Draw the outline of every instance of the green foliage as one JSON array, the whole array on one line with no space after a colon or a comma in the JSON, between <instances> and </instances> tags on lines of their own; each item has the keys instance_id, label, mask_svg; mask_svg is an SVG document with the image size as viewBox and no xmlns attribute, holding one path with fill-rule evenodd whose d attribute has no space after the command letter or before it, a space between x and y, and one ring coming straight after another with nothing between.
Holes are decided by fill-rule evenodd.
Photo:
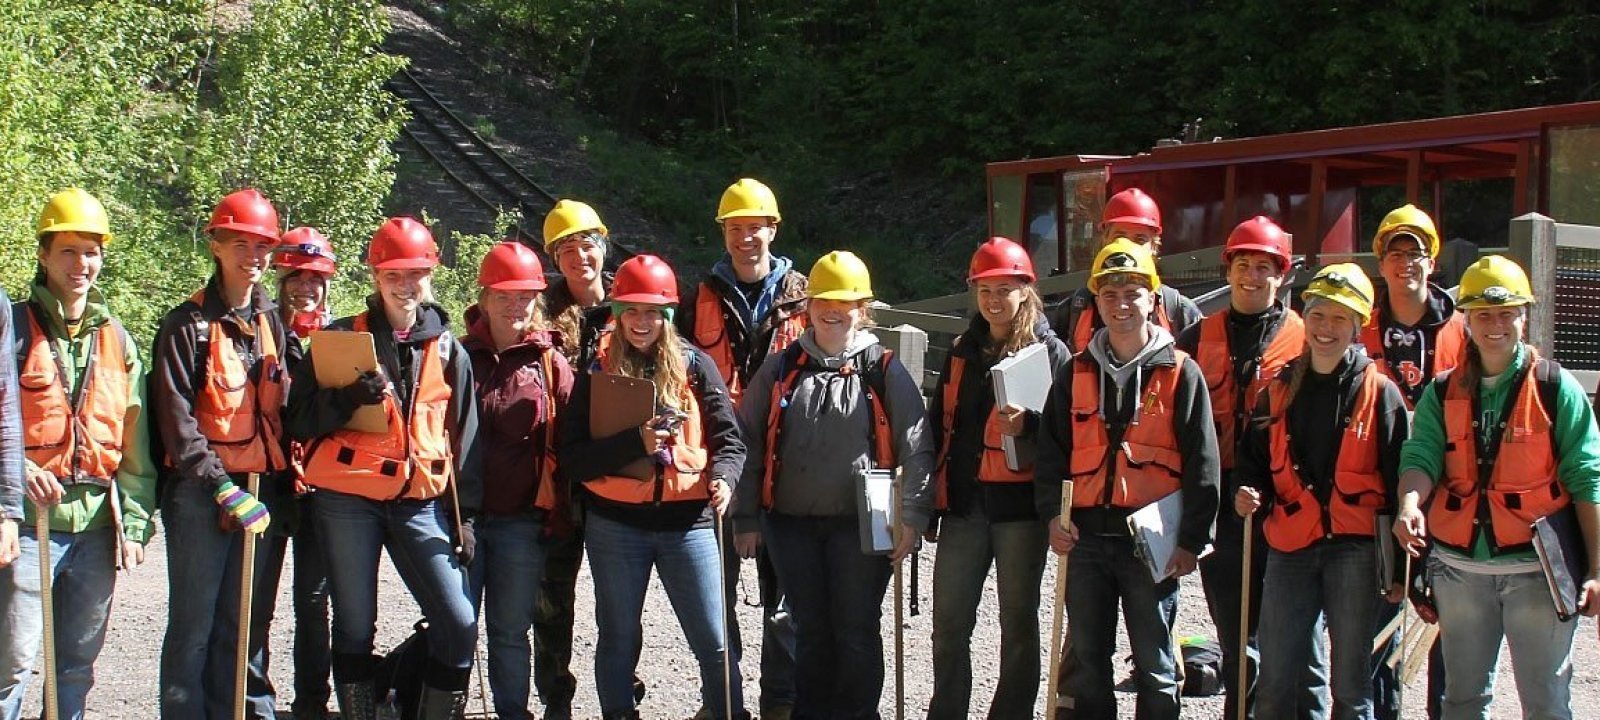
<instances>
[{"instance_id":1,"label":"green foliage","mask_svg":"<svg viewBox=\"0 0 1600 720\"><path fill-rule=\"evenodd\" d=\"M380 87L401 61L377 52L387 28L377 1L257 0L242 27L218 14L240 11L208 0L112 0L90 3L0 0L0 174L0 241L10 251L0 254L0 281L13 297L24 293L34 267L34 221L48 194L71 185L87 188L107 205L114 233L100 285L116 313L146 346L160 315L204 283L212 268L202 228L212 203L240 185L257 185L276 201L286 223L319 225L335 239L345 269L354 268L360 243L377 223L379 202L388 191L394 159L389 147L403 120L397 101ZM359 288L359 276L340 282Z\"/></svg>"}]
</instances>

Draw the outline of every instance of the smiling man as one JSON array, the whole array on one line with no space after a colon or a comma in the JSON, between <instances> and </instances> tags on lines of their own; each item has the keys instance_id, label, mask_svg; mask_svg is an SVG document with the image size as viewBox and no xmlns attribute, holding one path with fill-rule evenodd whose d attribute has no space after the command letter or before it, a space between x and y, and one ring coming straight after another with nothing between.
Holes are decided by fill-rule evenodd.
<instances>
[{"instance_id":1,"label":"smiling man","mask_svg":"<svg viewBox=\"0 0 1600 720\"><path fill-rule=\"evenodd\" d=\"M1040 420L1034 498L1039 517L1046 519L1052 551L1071 563L1065 602L1073 637L1063 671L1061 706L1071 718L1117 717L1112 668L1119 604L1128 630L1137 691L1136 716L1150 720L1179 718L1180 703L1177 664L1171 633L1177 615L1178 579L1194 571L1200 554L1212 540L1212 525L1219 506L1217 445L1205 379L1190 355L1175 348L1171 334L1151 320L1161 284L1153 258L1145 246L1120 237L1099 250L1088 285L1103 325L1055 382ZM1176 549L1159 583L1137 556L1127 520L1131 513L1181 491ZM1070 526L1062 527L1058 515L1064 478L1075 481Z\"/></svg>"},{"instance_id":2,"label":"smiling man","mask_svg":"<svg viewBox=\"0 0 1600 720\"><path fill-rule=\"evenodd\" d=\"M48 543L54 596L56 665L60 718L82 718L108 622L117 566L133 568L144 561L144 547L154 531L155 475L150 456L148 425L142 420L144 371L132 338L111 314L96 285L111 237L106 210L95 197L78 188L52 195L38 221L37 269L28 299L9 308L16 332L27 498L27 524L38 522L41 512L50 531ZM29 532L20 538L22 561L0 574L0 718L19 718L29 675L39 668L43 632L38 542Z\"/></svg>"},{"instance_id":3,"label":"smiling man","mask_svg":"<svg viewBox=\"0 0 1600 720\"><path fill-rule=\"evenodd\" d=\"M747 380L769 355L783 351L803 333L807 325L807 277L794 270L791 259L770 253L782 217L773 191L758 180L743 178L729 186L721 197L715 219L721 230L726 252L698 287L695 303L680 317L679 330L715 362L737 406ZM783 718L793 703L795 633L785 597L764 548L750 551L756 558L764 615L761 661L761 716ZM730 536L724 538L725 564L729 580L725 606L731 609L738 584L740 554L736 552ZM737 623L729 616L730 648L736 663L743 652ZM736 520L734 533L754 532L755 528L740 528Z\"/></svg>"}]
</instances>

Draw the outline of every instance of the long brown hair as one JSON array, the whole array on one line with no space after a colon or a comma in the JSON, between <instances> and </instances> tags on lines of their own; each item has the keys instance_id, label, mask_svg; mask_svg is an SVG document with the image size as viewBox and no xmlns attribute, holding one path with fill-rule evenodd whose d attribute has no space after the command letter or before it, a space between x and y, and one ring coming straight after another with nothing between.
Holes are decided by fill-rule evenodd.
<instances>
[{"instance_id":1,"label":"long brown hair","mask_svg":"<svg viewBox=\"0 0 1600 720\"><path fill-rule=\"evenodd\" d=\"M1007 357L1038 341L1035 329L1038 319L1043 315L1043 301L1035 286L1030 283L1022 286L1023 298L1011 323L1009 332L1003 342L996 342L991 338L986 337L984 351L991 357Z\"/></svg>"},{"instance_id":2,"label":"long brown hair","mask_svg":"<svg viewBox=\"0 0 1600 720\"><path fill-rule=\"evenodd\" d=\"M674 326L663 317L661 337L648 349L641 351L614 332L602 365L606 372L617 375L654 381L656 390L656 400L659 405L681 410L688 405L688 371L684 353L685 347Z\"/></svg>"}]
</instances>

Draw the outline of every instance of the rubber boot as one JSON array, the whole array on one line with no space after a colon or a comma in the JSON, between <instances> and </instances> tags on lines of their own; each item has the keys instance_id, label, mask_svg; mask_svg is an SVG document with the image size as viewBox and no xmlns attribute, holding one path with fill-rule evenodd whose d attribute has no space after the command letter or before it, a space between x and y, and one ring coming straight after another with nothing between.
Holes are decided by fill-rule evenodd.
<instances>
[{"instance_id":1,"label":"rubber boot","mask_svg":"<svg viewBox=\"0 0 1600 720\"><path fill-rule=\"evenodd\" d=\"M335 693L340 711L340 720L377 720L377 713L373 695L373 688L371 683L341 683L335 685Z\"/></svg>"},{"instance_id":2,"label":"rubber boot","mask_svg":"<svg viewBox=\"0 0 1600 720\"><path fill-rule=\"evenodd\" d=\"M444 690L424 685L419 702L416 720L456 720L464 715L467 699L465 691Z\"/></svg>"}]
</instances>

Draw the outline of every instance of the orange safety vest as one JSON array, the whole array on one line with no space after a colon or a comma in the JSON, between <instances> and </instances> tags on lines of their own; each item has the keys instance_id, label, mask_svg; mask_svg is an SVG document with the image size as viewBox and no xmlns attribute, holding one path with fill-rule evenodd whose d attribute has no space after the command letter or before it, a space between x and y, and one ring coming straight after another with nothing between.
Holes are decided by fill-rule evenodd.
<instances>
[{"instance_id":1,"label":"orange safety vest","mask_svg":"<svg viewBox=\"0 0 1600 720\"><path fill-rule=\"evenodd\" d=\"M939 510L948 509L947 461L953 436L957 400L966 362L964 358L951 352L948 356L950 361L942 396L941 431L942 441L934 474L935 508ZM995 483L1024 483L1033 481L1033 463L1018 470L1011 470L1006 461L1003 445L1003 434L999 427L998 407L992 407L984 423L983 444L977 477L980 482Z\"/></svg>"},{"instance_id":2,"label":"orange safety vest","mask_svg":"<svg viewBox=\"0 0 1600 720\"><path fill-rule=\"evenodd\" d=\"M774 503L776 478L781 468L780 457L783 419L804 367L809 361L808 354L797 345L784 350L779 369L779 379L774 385L769 404L766 427L766 455L761 493L763 509L771 509ZM897 465L894 450L891 424L884 402L884 375L895 353L885 347L876 368L856 369L852 363L840 369L839 374L844 375L860 372L863 376L863 388L868 400L872 416L869 430L874 466L881 469L894 469Z\"/></svg>"},{"instance_id":3,"label":"orange safety vest","mask_svg":"<svg viewBox=\"0 0 1600 720\"><path fill-rule=\"evenodd\" d=\"M108 486L114 480L123 455L123 433L127 410L133 402L131 394L133 383L127 370L123 328L114 319L99 326L89 340L89 360L75 395L70 398L67 389L71 382L71 371L57 354L54 342L43 330L31 303L19 303L15 307L27 315L29 348L17 369L26 458L64 483L85 482Z\"/></svg>"},{"instance_id":4,"label":"orange safety vest","mask_svg":"<svg viewBox=\"0 0 1600 720\"><path fill-rule=\"evenodd\" d=\"M739 376L739 365L734 355L734 350L728 334L720 296L707 283L701 282L697 295L694 329L694 341L714 362L736 405L742 396L744 378ZM781 352L801 336L809 324L805 313L797 313L780 320L773 329L767 350L768 354Z\"/></svg>"},{"instance_id":5,"label":"orange safety vest","mask_svg":"<svg viewBox=\"0 0 1600 720\"><path fill-rule=\"evenodd\" d=\"M1559 383L1559 369L1540 358L1530 345L1528 361L1512 391L1510 411L1501 415L1493 431L1499 434L1486 443L1478 427L1478 398L1448 371L1435 381L1444 384L1443 413L1446 447L1443 476L1429 505L1428 522L1433 539L1441 545L1471 554L1481 531L1488 530L1490 543L1497 553L1531 549L1531 523L1565 508L1572 501L1558 477L1552 430L1553 407L1547 408L1539 385Z\"/></svg>"},{"instance_id":6,"label":"orange safety vest","mask_svg":"<svg viewBox=\"0 0 1600 720\"><path fill-rule=\"evenodd\" d=\"M1098 317L1096 307L1091 299L1091 303L1078 314L1078 318L1073 330L1073 348L1080 352L1087 348L1096 330L1095 321ZM1156 292L1157 300L1152 319L1157 325L1171 332L1172 326L1165 304L1159 301L1160 294Z\"/></svg>"},{"instance_id":7,"label":"orange safety vest","mask_svg":"<svg viewBox=\"0 0 1600 720\"><path fill-rule=\"evenodd\" d=\"M556 444L555 430L557 413L555 391L556 380L552 356L556 351L553 347L544 350L541 354L542 367L544 372L546 395L544 446L540 456L538 469L539 485L533 502L534 507L547 511L554 511L558 504L558 492L555 476L557 461L555 452Z\"/></svg>"},{"instance_id":8,"label":"orange safety vest","mask_svg":"<svg viewBox=\"0 0 1600 720\"><path fill-rule=\"evenodd\" d=\"M261 367L259 377L254 383L249 379L249 370L220 322L209 322L209 347L205 376L193 406L197 427L228 473L265 472L287 468L282 446L281 411L283 406L285 374L268 313L257 313L253 329L244 329L256 340ZM188 299L197 306L203 306L204 294L202 289Z\"/></svg>"},{"instance_id":9,"label":"orange safety vest","mask_svg":"<svg viewBox=\"0 0 1600 720\"><path fill-rule=\"evenodd\" d=\"M1288 381L1280 379L1267 387L1270 416L1270 464L1275 502L1264 524L1265 537L1272 548L1280 552L1296 552L1322 539L1344 536L1375 537L1377 511L1386 504L1385 484L1378 468L1377 403L1382 394L1383 377L1373 363L1365 369L1348 416L1342 417L1343 433L1326 502L1318 496L1318 490L1303 480L1291 446L1296 442L1289 432L1287 413ZM1302 438L1310 442L1325 442L1326 438Z\"/></svg>"},{"instance_id":10,"label":"orange safety vest","mask_svg":"<svg viewBox=\"0 0 1600 720\"><path fill-rule=\"evenodd\" d=\"M1176 390L1184 362L1188 355L1175 349L1175 365L1155 367L1147 376L1139 416L1125 426L1119 446L1111 447L1106 420L1100 415L1101 371L1091 359L1081 356L1073 362L1070 417L1072 446L1069 462L1069 473L1076 484L1072 506L1137 509L1155 502L1180 489L1183 460L1173 428Z\"/></svg>"},{"instance_id":11,"label":"orange safety vest","mask_svg":"<svg viewBox=\"0 0 1600 720\"><path fill-rule=\"evenodd\" d=\"M1363 328L1360 340L1368 355L1381 372L1390 377L1403 388L1420 387L1425 379L1436 377L1441 373L1459 365L1465 357L1467 342L1464 319L1460 313L1455 313L1436 331L1433 347L1426 349L1427 367L1414 370L1423 373L1420 378L1404 378L1405 369L1397 369L1389 364L1383 354L1382 328L1378 325L1376 313L1373 322ZM1412 401L1407 393L1402 393L1410 410Z\"/></svg>"},{"instance_id":12,"label":"orange safety vest","mask_svg":"<svg viewBox=\"0 0 1600 720\"><path fill-rule=\"evenodd\" d=\"M1242 389L1236 388L1234 365L1227 334L1227 322L1231 311L1217 313L1202 320L1195 358L1202 372L1209 391L1213 419L1216 429L1221 468L1226 471L1233 468L1239 430L1254 407L1257 395L1287 363L1302 354L1304 347L1304 328L1300 315L1285 307L1282 323L1256 361L1255 375L1248 387Z\"/></svg>"},{"instance_id":13,"label":"orange safety vest","mask_svg":"<svg viewBox=\"0 0 1600 720\"><path fill-rule=\"evenodd\" d=\"M604 475L584 482L584 487L594 495L614 502L637 505L710 500L709 484L702 480L711 455L705 445L700 404L695 394L688 385L680 395L684 402L683 410L687 416L680 426L679 434L671 441L672 466L662 467L657 462L654 481L643 481L635 477ZM597 367L603 367L603 354L595 360Z\"/></svg>"},{"instance_id":14,"label":"orange safety vest","mask_svg":"<svg viewBox=\"0 0 1600 720\"><path fill-rule=\"evenodd\" d=\"M411 499L426 500L442 496L454 476L454 462L449 429L449 406L453 391L444 376L444 359L440 335L424 342L409 417L404 416L395 392L386 392L383 401L387 431L375 434L342 428L313 440L308 447L304 481L311 486L375 500ZM353 332L369 332L368 314L364 312L354 317Z\"/></svg>"}]
</instances>

